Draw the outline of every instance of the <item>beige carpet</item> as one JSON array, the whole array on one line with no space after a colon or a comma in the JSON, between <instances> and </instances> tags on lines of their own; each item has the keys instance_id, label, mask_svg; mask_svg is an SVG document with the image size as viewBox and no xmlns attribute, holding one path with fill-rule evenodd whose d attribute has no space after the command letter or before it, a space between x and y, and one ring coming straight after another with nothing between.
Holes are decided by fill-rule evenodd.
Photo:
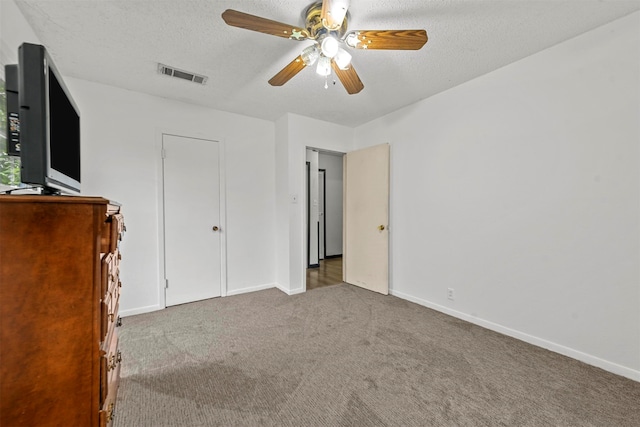
<instances>
[{"instance_id":1,"label":"beige carpet","mask_svg":"<svg viewBox=\"0 0 640 427\"><path fill-rule=\"evenodd\" d=\"M501 335L392 296L384 296L342 284L290 297L275 289L188 304L153 313L125 318L119 332L123 358L122 375L116 410L115 427L210 426L526 426L640 426L640 384L559 355Z\"/></svg>"}]
</instances>

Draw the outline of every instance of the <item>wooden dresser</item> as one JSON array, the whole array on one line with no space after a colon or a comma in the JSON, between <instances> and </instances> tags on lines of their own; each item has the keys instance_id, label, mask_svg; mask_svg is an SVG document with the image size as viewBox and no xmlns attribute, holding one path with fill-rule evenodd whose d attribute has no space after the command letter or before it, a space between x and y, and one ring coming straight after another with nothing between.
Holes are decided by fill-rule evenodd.
<instances>
[{"instance_id":1,"label":"wooden dresser","mask_svg":"<svg viewBox=\"0 0 640 427\"><path fill-rule=\"evenodd\" d=\"M121 284L119 277L120 252L119 244L125 229L120 206L102 198L96 197L22 195L0 195L0 426L109 426L113 420L122 356L118 347L117 326L119 322L118 307Z\"/></svg>"}]
</instances>

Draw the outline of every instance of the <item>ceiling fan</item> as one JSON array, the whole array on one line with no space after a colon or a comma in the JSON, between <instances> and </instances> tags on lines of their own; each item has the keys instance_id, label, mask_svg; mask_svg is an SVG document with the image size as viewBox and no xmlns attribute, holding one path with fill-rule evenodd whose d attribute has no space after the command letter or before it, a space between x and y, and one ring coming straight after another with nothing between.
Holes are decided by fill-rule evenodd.
<instances>
[{"instance_id":1,"label":"ceiling fan","mask_svg":"<svg viewBox=\"0 0 640 427\"><path fill-rule=\"evenodd\" d=\"M352 56L346 49L419 50L427 41L426 30L347 30L349 0L322 0L307 7L304 13L305 27L294 26L230 9L223 12L222 17L227 25L299 41L312 40L313 44L303 49L299 55L268 81L272 86L282 86L307 66L313 66L317 61L316 72L327 78L333 70L349 94L357 94L365 87L351 63ZM325 89L327 84L325 79Z\"/></svg>"}]
</instances>

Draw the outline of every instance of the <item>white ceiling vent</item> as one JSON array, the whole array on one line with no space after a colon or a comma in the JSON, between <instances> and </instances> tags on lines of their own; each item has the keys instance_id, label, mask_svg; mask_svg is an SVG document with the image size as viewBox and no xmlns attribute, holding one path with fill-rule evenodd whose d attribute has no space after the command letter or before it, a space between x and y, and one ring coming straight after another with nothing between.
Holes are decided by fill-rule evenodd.
<instances>
[{"instance_id":1,"label":"white ceiling vent","mask_svg":"<svg viewBox=\"0 0 640 427\"><path fill-rule=\"evenodd\" d=\"M158 73L186 80L194 82L200 84L204 85L209 78L206 76L200 75L190 72L178 69L159 63L158 66Z\"/></svg>"}]
</instances>

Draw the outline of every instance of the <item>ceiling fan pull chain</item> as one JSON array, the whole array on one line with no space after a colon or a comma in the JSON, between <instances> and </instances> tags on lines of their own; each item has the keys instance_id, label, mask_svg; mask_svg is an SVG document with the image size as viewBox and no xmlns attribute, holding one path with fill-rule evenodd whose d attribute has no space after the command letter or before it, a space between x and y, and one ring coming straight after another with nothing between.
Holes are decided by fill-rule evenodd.
<instances>
[{"instance_id":1,"label":"ceiling fan pull chain","mask_svg":"<svg viewBox=\"0 0 640 427\"><path fill-rule=\"evenodd\" d=\"M328 89L328 76L329 75L325 76L325 83L324 88L327 89Z\"/></svg>"}]
</instances>

